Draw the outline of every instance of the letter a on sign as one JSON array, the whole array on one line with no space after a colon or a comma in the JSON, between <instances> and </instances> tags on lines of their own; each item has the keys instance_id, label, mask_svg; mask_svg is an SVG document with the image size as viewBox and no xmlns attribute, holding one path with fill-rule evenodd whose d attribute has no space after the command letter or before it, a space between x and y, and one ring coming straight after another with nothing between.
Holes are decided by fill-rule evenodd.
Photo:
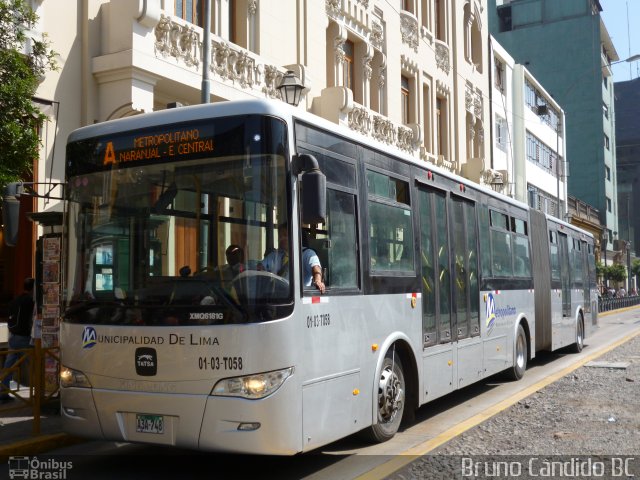
<instances>
[{"instance_id":1,"label":"letter a on sign","mask_svg":"<svg viewBox=\"0 0 640 480\"><path fill-rule=\"evenodd\" d=\"M110 164L114 164L116 163L114 147L112 142L108 142L106 146L104 159L103 164L106 165Z\"/></svg>"}]
</instances>

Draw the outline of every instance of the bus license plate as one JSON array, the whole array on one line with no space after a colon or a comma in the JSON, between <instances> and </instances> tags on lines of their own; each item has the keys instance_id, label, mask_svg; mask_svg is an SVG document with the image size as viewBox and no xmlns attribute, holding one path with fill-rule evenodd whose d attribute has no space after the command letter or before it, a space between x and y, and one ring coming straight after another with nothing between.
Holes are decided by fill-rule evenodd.
<instances>
[{"instance_id":1,"label":"bus license plate","mask_svg":"<svg viewBox=\"0 0 640 480\"><path fill-rule=\"evenodd\" d=\"M136 414L136 432L143 433L164 434L164 417L160 415Z\"/></svg>"}]
</instances>

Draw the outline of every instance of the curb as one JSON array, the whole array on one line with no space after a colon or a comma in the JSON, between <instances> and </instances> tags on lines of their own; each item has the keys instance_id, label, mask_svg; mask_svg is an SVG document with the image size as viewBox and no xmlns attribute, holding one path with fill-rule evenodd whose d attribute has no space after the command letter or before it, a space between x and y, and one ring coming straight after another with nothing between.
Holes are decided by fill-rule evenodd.
<instances>
[{"instance_id":1,"label":"curb","mask_svg":"<svg viewBox=\"0 0 640 480\"><path fill-rule=\"evenodd\" d=\"M640 330L636 329L614 342L598 350L587 355L579 360L525 388L497 403L483 412L476 414L439 434L433 438L405 450L397 455L391 460L385 462L358 476L356 480L376 480L386 478L394 474L411 463L461 434L491 418L532 394L557 381L572 372L582 367L588 362L600 357L640 335Z\"/></svg>"},{"instance_id":2,"label":"curb","mask_svg":"<svg viewBox=\"0 0 640 480\"><path fill-rule=\"evenodd\" d=\"M54 449L87 441L85 439L62 433L55 434L50 434L37 436L31 439L24 440L5 445L0 447L0 464L7 463L10 456L31 456L43 453Z\"/></svg>"}]
</instances>

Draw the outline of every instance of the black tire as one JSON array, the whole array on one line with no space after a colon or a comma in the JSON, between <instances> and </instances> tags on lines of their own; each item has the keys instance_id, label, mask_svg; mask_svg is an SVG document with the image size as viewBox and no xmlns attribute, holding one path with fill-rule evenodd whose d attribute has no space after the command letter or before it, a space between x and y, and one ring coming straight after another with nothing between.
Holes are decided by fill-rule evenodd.
<instances>
[{"instance_id":1,"label":"black tire","mask_svg":"<svg viewBox=\"0 0 640 480\"><path fill-rule=\"evenodd\" d=\"M523 326L519 324L517 331L514 348L514 360L513 365L507 372L508 377L512 380L517 381L523 378L526 370L528 357L528 348L526 335Z\"/></svg>"},{"instance_id":2,"label":"black tire","mask_svg":"<svg viewBox=\"0 0 640 480\"><path fill-rule=\"evenodd\" d=\"M568 348L573 353L579 353L582 351L584 344L584 320L581 314L576 325L576 342Z\"/></svg>"},{"instance_id":3,"label":"black tire","mask_svg":"<svg viewBox=\"0 0 640 480\"><path fill-rule=\"evenodd\" d=\"M371 426L363 432L366 438L373 442L380 443L391 439L397 432L400 426L402 420L406 402L406 385L403 372L402 364L398 354L390 350L385 357L378 382L377 396L378 400L377 419L377 423Z\"/></svg>"}]
</instances>

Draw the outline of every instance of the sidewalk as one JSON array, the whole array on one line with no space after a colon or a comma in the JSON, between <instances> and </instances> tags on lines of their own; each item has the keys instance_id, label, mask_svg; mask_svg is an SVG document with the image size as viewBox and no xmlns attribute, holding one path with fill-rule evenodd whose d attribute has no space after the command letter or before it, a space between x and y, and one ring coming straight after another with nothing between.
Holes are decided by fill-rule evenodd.
<instances>
[{"instance_id":1,"label":"sidewalk","mask_svg":"<svg viewBox=\"0 0 640 480\"><path fill-rule=\"evenodd\" d=\"M27 406L21 408L19 400L4 404L0 404L0 464L7 462L10 456L30 456L40 454L61 447L84 441L83 439L66 434L62 432L62 420L60 416L59 400L51 402L41 408L40 429L39 434L34 434L34 420L32 408Z\"/></svg>"}]
</instances>

